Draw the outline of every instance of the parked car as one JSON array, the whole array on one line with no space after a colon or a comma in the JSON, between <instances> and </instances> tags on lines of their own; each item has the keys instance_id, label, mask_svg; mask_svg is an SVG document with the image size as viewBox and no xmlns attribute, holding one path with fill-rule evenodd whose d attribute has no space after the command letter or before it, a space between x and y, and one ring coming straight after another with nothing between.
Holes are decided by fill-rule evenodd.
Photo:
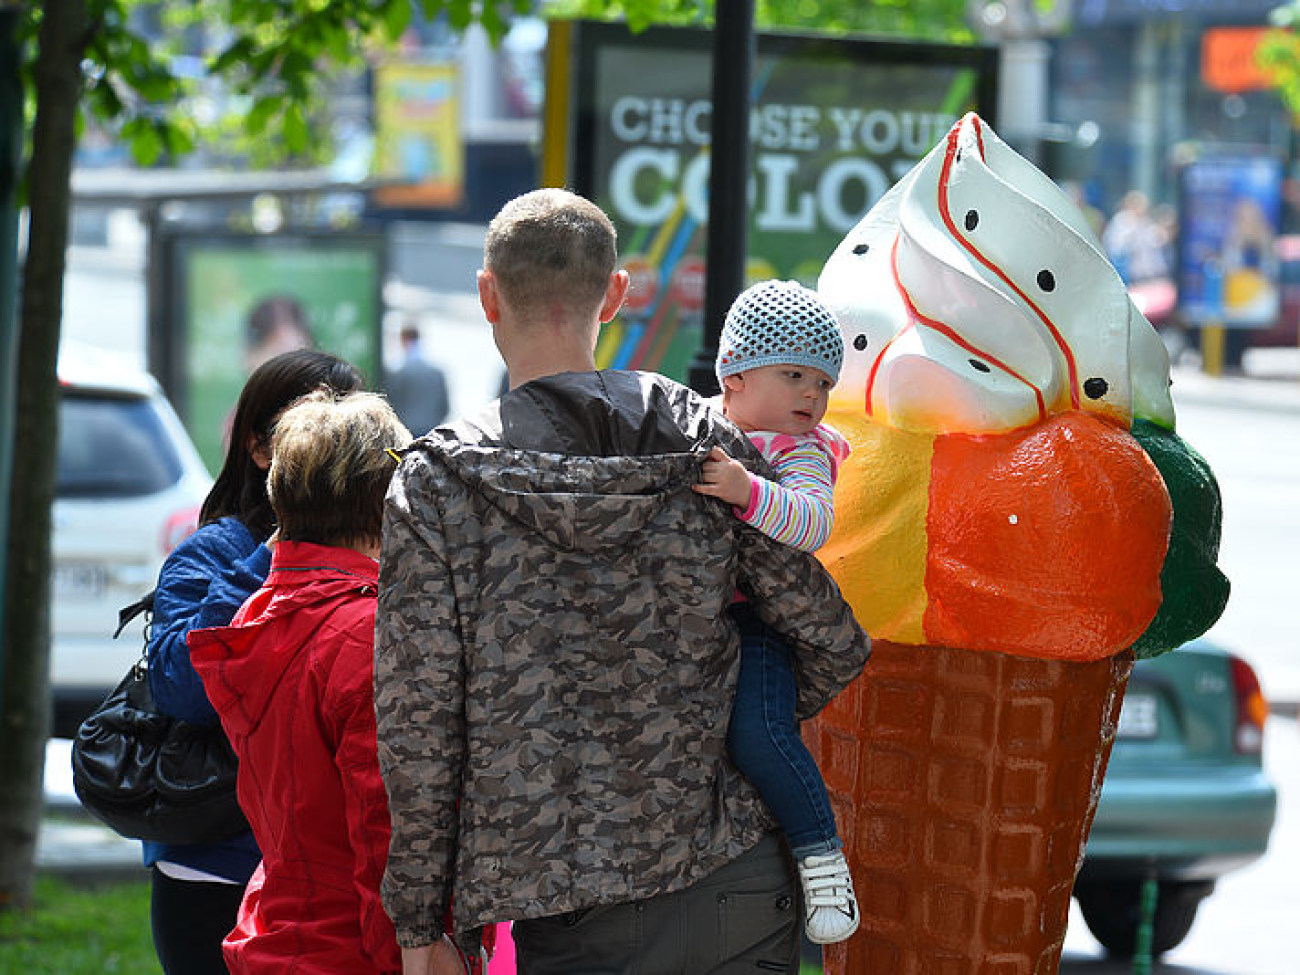
<instances>
[{"instance_id":1,"label":"parked car","mask_svg":"<svg viewBox=\"0 0 1300 975\"><path fill-rule=\"evenodd\" d=\"M1263 729L1268 710L1255 674L1245 661L1206 640L1197 640L1167 655L1137 664L1127 689L1114 748L1074 894L1089 930L1110 954L1125 957L1134 954L1142 886L1151 875L1158 881L1152 947L1156 956L1180 944L1191 930L1200 902L1213 891L1218 877L1256 861L1265 853L1275 817L1276 791L1262 768Z\"/></svg>"},{"instance_id":2,"label":"parked car","mask_svg":"<svg viewBox=\"0 0 1300 975\"><path fill-rule=\"evenodd\" d=\"M194 446L156 381L148 374L94 350L72 346L60 355L59 376L61 395L56 494L53 512L51 681L54 699L54 735L71 738L82 718L116 685L142 650L139 632L114 640L118 609L135 601L154 586L161 563L177 542L193 531L211 479Z\"/></svg>"}]
</instances>

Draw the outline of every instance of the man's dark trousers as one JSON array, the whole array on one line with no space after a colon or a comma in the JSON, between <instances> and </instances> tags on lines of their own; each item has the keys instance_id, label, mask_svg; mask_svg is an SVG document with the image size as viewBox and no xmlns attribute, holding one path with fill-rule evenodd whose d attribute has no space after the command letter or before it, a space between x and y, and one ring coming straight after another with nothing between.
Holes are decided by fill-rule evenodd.
<instances>
[{"instance_id":1,"label":"man's dark trousers","mask_svg":"<svg viewBox=\"0 0 1300 975\"><path fill-rule=\"evenodd\" d=\"M519 975L723 975L769 972L795 975L799 969L800 923L799 894L788 855L776 834L769 834L755 848L685 890L637 901L514 923Z\"/></svg>"}]
</instances>

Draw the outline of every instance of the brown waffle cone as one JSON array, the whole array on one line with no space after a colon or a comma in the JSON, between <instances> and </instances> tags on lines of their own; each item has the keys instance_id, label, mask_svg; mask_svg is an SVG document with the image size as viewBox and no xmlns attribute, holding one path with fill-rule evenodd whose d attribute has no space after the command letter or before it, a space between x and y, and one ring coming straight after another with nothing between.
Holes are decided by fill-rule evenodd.
<instances>
[{"instance_id":1,"label":"brown waffle cone","mask_svg":"<svg viewBox=\"0 0 1300 975\"><path fill-rule=\"evenodd\" d=\"M1057 971L1065 933L1071 892L1098 799L1133 658L1131 652L1091 663L1060 662L949 648L913 647L876 641L865 673L805 729L804 736L827 781L862 912L861 929L846 942L826 948L826 975L1048 975Z\"/></svg>"}]
</instances>

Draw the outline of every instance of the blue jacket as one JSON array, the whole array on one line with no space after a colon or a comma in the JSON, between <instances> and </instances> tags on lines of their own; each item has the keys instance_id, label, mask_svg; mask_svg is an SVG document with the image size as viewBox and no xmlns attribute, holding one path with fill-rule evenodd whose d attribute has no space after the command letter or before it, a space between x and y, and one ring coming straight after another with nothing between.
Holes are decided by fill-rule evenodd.
<instances>
[{"instance_id":1,"label":"blue jacket","mask_svg":"<svg viewBox=\"0 0 1300 975\"><path fill-rule=\"evenodd\" d=\"M190 661L186 638L190 630L227 625L246 598L260 587L270 569L271 553L237 518L227 517L202 527L174 549L162 567L156 589L148 649L150 686L157 709L195 724L215 723L218 718ZM184 845L144 844L144 862L147 867L163 859L241 883L247 882L261 857L250 831L218 844Z\"/></svg>"}]
</instances>

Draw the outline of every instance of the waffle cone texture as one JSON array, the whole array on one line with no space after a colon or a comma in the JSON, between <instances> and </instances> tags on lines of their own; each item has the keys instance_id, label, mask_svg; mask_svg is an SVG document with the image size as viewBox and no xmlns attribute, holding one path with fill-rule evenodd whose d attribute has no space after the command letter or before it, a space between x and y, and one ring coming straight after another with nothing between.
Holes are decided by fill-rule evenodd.
<instances>
[{"instance_id":1,"label":"waffle cone texture","mask_svg":"<svg viewBox=\"0 0 1300 975\"><path fill-rule=\"evenodd\" d=\"M826 975L1048 975L1056 972L1064 940L1071 892L1099 797L1133 653L1094 661L1042 660L964 649L904 646L876 640L868 670L803 731L826 780L852 870L862 915L861 929L845 943L827 947Z\"/></svg>"}]
</instances>

